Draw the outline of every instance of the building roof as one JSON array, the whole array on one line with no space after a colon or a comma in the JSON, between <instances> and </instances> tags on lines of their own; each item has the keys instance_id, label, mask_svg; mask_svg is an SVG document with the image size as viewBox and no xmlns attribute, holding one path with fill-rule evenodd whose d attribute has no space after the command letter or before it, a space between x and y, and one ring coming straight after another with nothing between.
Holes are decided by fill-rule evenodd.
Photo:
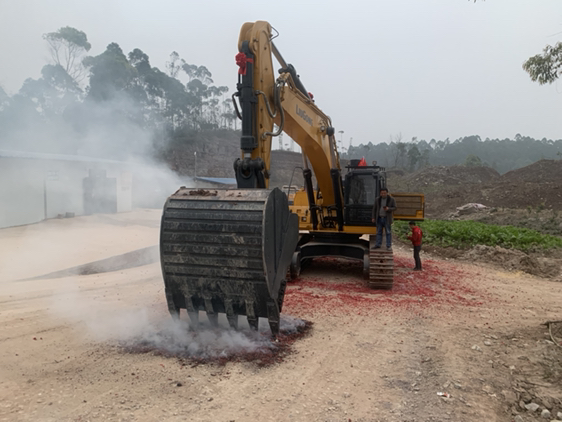
<instances>
[{"instance_id":1,"label":"building roof","mask_svg":"<svg viewBox=\"0 0 562 422\"><path fill-rule=\"evenodd\" d=\"M225 178L205 177L195 177L195 180L212 183L228 185L236 185L237 183L235 178Z\"/></svg>"},{"instance_id":2,"label":"building roof","mask_svg":"<svg viewBox=\"0 0 562 422\"><path fill-rule=\"evenodd\" d=\"M92 162L116 164L134 164L121 161L91 157L75 155L32 152L7 150L0 150L0 158L22 158L35 159L50 160L67 161L88 162Z\"/></svg>"}]
</instances>

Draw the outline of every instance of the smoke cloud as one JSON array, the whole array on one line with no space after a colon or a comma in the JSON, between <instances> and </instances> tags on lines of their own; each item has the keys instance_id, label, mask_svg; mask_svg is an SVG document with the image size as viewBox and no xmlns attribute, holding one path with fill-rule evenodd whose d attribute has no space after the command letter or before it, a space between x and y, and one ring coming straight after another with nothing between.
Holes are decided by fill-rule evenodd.
<instances>
[{"instance_id":1,"label":"smoke cloud","mask_svg":"<svg viewBox=\"0 0 562 422\"><path fill-rule=\"evenodd\" d=\"M119 345L130 352L155 352L165 355L206 360L207 359L227 358L247 354L267 354L273 352L278 347L276 341L271 338L267 319L260 319L260 328L258 332L251 330L244 317L239 317L240 325L239 330L234 330L229 327L225 316L220 314L218 327L212 327L201 312L201 320L196 330L192 329L187 318L183 315L185 319L175 320L166 314L145 308L135 309L110 309L87 297L69 280L68 284L55 295L50 309L57 316L74 323L85 326L87 335L96 341ZM286 315L281 315L280 330L285 335L294 334L305 327L305 321Z\"/></svg>"}]
</instances>

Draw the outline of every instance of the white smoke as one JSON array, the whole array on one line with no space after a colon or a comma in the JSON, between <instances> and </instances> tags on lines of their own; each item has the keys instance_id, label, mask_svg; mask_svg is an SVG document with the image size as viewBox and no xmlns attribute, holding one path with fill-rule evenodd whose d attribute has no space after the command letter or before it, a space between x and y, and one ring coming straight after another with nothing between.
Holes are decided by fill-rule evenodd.
<instances>
[{"instance_id":1,"label":"white smoke","mask_svg":"<svg viewBox=\"0 0 562 422\"><path fill-rule=\"evenodd\" d=\"M244 317L239 317L239 330L230 328L224 315L220 314L218 327L211 326L202 312L197 330L192 328L186 316L182 314L183 319L175 320L163 312L166 307L163 297L161 308L157 311L146 308L134 309L112 308L95 301L83 294L70 280L55 296L50 309L59 317L85 328L86 335L94 341L111 344L117 344L132 352L155 352L177 357L204 359L224 358L249 353L269 353L277 349L277 342L272 338L267 319L260 318L259 331L251 330ZM293 334L304 328L306 321L286 315L281 315L280 330L282 334Z\"/></svg>"}]
</instances>

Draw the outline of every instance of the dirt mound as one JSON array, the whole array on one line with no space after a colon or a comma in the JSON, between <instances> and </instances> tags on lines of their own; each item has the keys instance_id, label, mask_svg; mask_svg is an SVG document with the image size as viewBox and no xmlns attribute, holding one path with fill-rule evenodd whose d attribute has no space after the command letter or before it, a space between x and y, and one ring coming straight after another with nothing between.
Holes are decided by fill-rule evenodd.
<instances>
[{"instance_id":1,"label":"dirt mound","mask_svg":"<svg viewBox=\"0 0 562 422\"><path fill-rule=\"evenodd\" d=\"M389 185L394 192L420 192L425 194L426 204L426 217L431 218L447 218L459 207L469 203L478 203L492 208L503 209L521 209L536 212L543 210L558 212L562 210L562 184L558 181L562 179L562 160L541 160L529 166L509 172L501 176L494 169L487 167L465 167L461 166L443 167L430 167L404 177L389 177Z\"/></svg>"},{"instance_id":2,"label":"dirt mound","mask_svg":"<svg viewBox=\"0 0 562 422\"><path fill-rule=\"evenodd\" d=\"M480 189L474 186L470 189L469 194L471 198L471 202L480 202L488 206L510 208L529 208L535 210L549 209L562 210L562 186L558 180L554 179L553 181L547 182L527 182L501 181L498 183L488 185Z\"/></svg>"},{"instance_id":3,"label":"dirt mound","mask_svg":"<svg viewBox=\"0 0 562 422\"><path fill-rule=\"evenodd\" d=\"M420 192L425 194L426 202L426 217L431 218L447 218L459 207L471 202L485 205L492 208L528 210L533 213L544 210L557 212L562 211L562 186L559 182L562 178L562 160L541 160L526 167L506 173L502 176L491 167L440 166L429 167L412 174L404 175L402 170L392 169L387 170L388 184L391 192ZM193 175L213 177L234 177L233 165L234 159L240 155L239 132L233 131L209 131L199 133L188 139L183 140L168 151L163 157L170 167L181 175ZM302 172L302 157L300 153L285 151L272 151L270 187L281 187L290 183L299 186L303 185ZM558 226L555 215L553 220L548 224ZM344 159L341 167L345 166Z\"/></svg>"},{"instance_id":4,"label":"dirt mound","mask_svg":"<svg viewBox=\"0 0 562 422\"><path fill-rule=\"evenodd\" d=\"M453 166L449 167L441 166L436 167L429 167L406 177L406 182L415 186L441 185L448 186L452 185L473 184L478 184L487 183L500 177L499 173L495 170L489 167L475 167Z\"/></svg>"},{"instance_id":5,"label":"dirt mound","mask_svg":"<svg viewBox=\"0 0 562 422\"><path fill-rule=\"evenodd\" d=\"M544 183L559 182L562 178L562 160L548 160L542 159L528 166L518 169L510 171L501 176L502 182L525 183Z\"/></svg>"},{"instance_id":6,"label":"dirt mound","mask_svg":"<svg viewBox=\"0 0 562 422\"><path fill-rule=\"evenodd\" d=\"M548 258L536 257L517 250L507 249L497 246L492 247L483 245L478 245L465 253L461 258L462 259L474 262L489 262L500 265L503 268L514 271L522 271L534 275L547 278L557 278L560 274L560 261Z\"/></svg>"}]
</instances>

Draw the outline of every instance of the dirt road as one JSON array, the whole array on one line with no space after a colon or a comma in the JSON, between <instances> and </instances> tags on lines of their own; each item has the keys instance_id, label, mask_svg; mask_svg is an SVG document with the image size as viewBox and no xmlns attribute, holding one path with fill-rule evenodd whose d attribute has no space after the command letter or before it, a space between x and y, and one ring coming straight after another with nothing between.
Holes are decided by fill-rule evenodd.
<instances>
[{"instance_id":1,"label":"dirt road","mask_svg":"<svg viewBox=\"0 0 562 422\"><path fill-rule=\"evenodd\" d=\"M47 221L38 225L0 230L0 421L467 421L511 421L518 415L521 421L542 420L541 411L548 410L553 420L562 409L561 348L549 342L543 322L562 317L562 284L521 274L502 272L492 267L455 262L424 256L424 273L411 272L410 251L404 247L395 247L397 274L393 291L377 292L364 288L360 265L328 258L314 263L299 279L289 285L283 313L314 323L308 335L294 342L282 362L262 367L252 361L200 364L157 350L131 354L131 345L162 344L175 335L169 324L159 263L84 275L70 274L57 278L34 278L158 244L159 211L138 211L126 214ZM254 350L253 340L226 330L191 338L182 347L198 347L203 354L208 346ZM534 413L523 408L532 402L540 406Z\"/></svg>"}]
</instances>

